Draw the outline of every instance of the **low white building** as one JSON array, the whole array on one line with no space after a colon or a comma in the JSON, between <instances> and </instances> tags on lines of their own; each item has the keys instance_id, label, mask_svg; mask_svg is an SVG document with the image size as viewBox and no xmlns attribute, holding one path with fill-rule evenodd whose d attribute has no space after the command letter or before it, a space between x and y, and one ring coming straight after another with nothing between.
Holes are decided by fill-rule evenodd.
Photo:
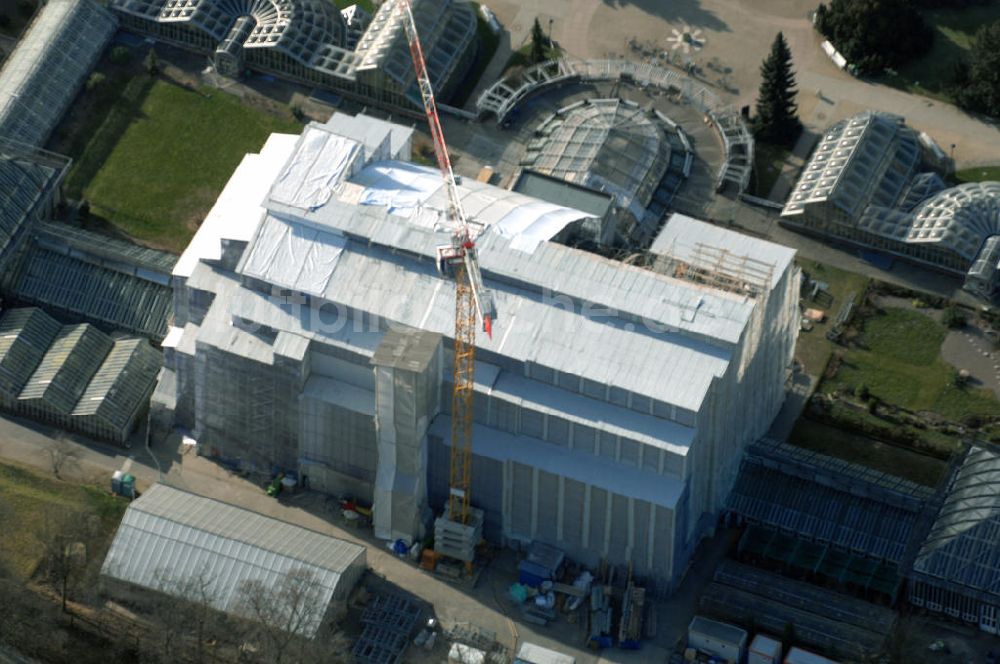
<instances>
[{"instance_id":1,"label":"low white building","mask_svg":"<svg viewBox=\"0 0 1000 664\"><path fill-rule=\"evenodd\" d=\"M196 602L208 597L215 610L251 617L243 590L249 582L274 591L273 604L281 611L281 588L289 583L290 574L308 582L295 607L301 618L288 621L302 637L314 637L327 616L343 608L350 593L366 569L366 548L206 497L157 483L128 506L100 572L110 592L148 589Z\"/></svg>"}]
</instances>

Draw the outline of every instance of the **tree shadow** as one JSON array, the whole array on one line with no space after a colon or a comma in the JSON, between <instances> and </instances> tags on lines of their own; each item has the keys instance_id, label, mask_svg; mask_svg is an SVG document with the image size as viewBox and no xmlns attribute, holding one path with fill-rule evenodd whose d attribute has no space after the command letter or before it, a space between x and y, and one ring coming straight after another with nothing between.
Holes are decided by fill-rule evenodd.
<instances>
[{"instance_id":1,"label":"tree shadow","mask_svg":"<svg viewBox=\"0 0 1000 664\"><path fill-rule=\"evenodd\" d=\"M623 8L631 5L647 13L673 23L685 23L693 28L700 28L720 32L727 32L731 31L728 25L717 14L701 6L701 0L683 0L679 2L674 0L601 0L605 5L614 8Z\"/></svg>"}]
</instances>

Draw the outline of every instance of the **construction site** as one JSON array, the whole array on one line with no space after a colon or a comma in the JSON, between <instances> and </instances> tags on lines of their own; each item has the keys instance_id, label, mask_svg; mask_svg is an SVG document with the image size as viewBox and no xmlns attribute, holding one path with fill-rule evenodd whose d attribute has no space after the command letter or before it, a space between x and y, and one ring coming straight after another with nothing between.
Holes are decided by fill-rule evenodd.
<instances>
[{"instance_id":1,"label":"construction site","mask_svg":"<svg viewBox=\"0 0 1000 664\"><path fill-rule=\"evenodd\" d=\"M290 659L326 661L330 650L361 663L566 664L613 661L821 663L918 660L897 653L913 620L951 619L995 636L1000 628L1000 535L992 480L1000 464L990 442L961 443L934 487L784 442L812 392L796 351L808 301L796 249L733 230L754 170L755 141L722 71L718 86L669 52L587 59L558 52L478 85L463 110L438 104L458 95L487 26L497 22L486 7L442 0L386 0L371 10L308 1L112 0L107 10L87 0L50 0L0 75L0 296L0 409L59 431L114 444L112 493L130 500L98 567L101 607L82 615L104 635L103 615L139 643L156 631L156 610L201 604L220 614L215 636L176 646L176 661L201 658L208 642L216 661ZM84 226L62 193L72 160L44 149L111 39L120 47L157 39L208 65L194 81L224 83L188 92L206 99L262 77L325 91L324 113L298 114L241 159L195 221L177 256ZM979 290L996 287L991 229L969 238L959 221L988 217L997 197L992 184L949 188L917 167L924 139L895 116L864 112L830 128L784 207L783 222L846 237L837 196L849 194L892 222L896 241L919 214L946 216L964 243L960 272L974 258L991 268ZM847 294L826 338L836 344L865 292ZM810 178L827 166L849 173L829 192ZM269 620L279 622L288 645L269 651ZM853 150L825 166L832 145ZM225 626L256 622L264 627L228 633ZM892 184L894 207L875 205ZM893 160L875 155L880 144L893 145Z\"/></svg>"}]
</instances>

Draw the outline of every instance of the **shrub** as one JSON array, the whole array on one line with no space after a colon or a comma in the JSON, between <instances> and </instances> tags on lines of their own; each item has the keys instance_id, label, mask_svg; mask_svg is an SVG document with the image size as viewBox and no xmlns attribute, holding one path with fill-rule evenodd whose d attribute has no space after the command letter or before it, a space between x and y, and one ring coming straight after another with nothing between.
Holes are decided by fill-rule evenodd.
<instances>
[{"instance_id":1,"label":"shrub","mask_svg":"<svg viewBox=\"0 0 1000 664\"><path fill-rule=\"evenodd\" d=\"M110 55L110 61L114 64L120 66L126 65L132 61L132 52L128 47L119 45L112 48Z\"/></svg>"},{"instance_id":2,"label":"shrub","mask_svg":"<svg viewBox=\"0 0 1000 664\"><path fill-rule=\"evenodd\" d=\"M961 422L963 426L972 429L978 429L985 424L984 418L980 415L976 413L969 413L962 418Z\"/></svg>"},{"instance_id":3,"label":"shrub","mask_svg":"<svg viewBox=\"0 0 1000 664\"><path fill-rule=\"evenodd\" d=\"M942 317L942 323L947 327L951 329L956 329L964 327L968 321L965 313L961 308L953 304L944 309Z\"/></svg>"},{"instance_id":4,"label":"shrub","mask_svg":"<svg viewBox=\"0 0 1000 664\"><path fill-rule=\"evenodd\" d=\"M155 76L160 72L160 68L154 48L150 48L143 61L143 65L147 72L151 76Z\"/></svg>"},{"instance_id":5,"label":"shrub","mask_svg":"<svg viewBox=\"0 0 1000 664\"><path fill-rule=\"evenodd\" d=\"M861 400L866 402L870 400L871 395L870 391L867 385L863 384L857 389L857 395Z\"/></svg>"},{"instance_id":6,"label":"shrub","mask_svg":"<svg viewBox=\"0 0 1000 664\"><path fill-rule=\"evenodd\" d=\"M93 72L88 79L86 83L86 91L92 91L102 87L106 84L107 78L102 72Z\"/></svg>"}]
</instances>

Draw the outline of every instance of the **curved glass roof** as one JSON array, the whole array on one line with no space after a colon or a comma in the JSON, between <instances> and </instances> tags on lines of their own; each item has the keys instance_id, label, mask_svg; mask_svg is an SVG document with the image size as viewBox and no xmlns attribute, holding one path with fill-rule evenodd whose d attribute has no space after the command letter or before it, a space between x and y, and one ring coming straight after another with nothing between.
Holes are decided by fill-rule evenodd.
<instances>
[{"instance_id":1,"label":"curved glass roof","mask_svg":"<svg viewBox=\"0 0 1000 664\"><path fill-rule=\"evenodd\" d=\"M915 571L1000 597L1000 454L986 447L974 446L969 451L964 461L950 480L942 507L914 563Z\"/></svg>"},{"instance_id":2,"label":"curved glass roof","mask_svg":"<svg viewBox=\"0 0 1000 664\"><path fill-rule=\"evenodd\" d=\"M340 47L345 43L346 31L344 20L332 3L325 0L113 0L112 5L115 9L159 22L172 22L189 23L208 33L218 42L224 40L238 17L248 16L254 20L254 25L243 44L247 48L274 48L307 65L325 47Z\"/></svg>"},{"instance_id":3,"label":"curved glass roof","mask_svg":"<svg viewBox=\"0 0 1000 664\"><path fill-rule=\"evenodd\" d=\"M634 103L615 99L585 100L566 107L546 119L536 131L539 138L529 144L524 164L541 173L610 193L615 196L620 207L631 208L638 218L669 165L672 148L657 120Z\"/></svg>"}]
</instances>

